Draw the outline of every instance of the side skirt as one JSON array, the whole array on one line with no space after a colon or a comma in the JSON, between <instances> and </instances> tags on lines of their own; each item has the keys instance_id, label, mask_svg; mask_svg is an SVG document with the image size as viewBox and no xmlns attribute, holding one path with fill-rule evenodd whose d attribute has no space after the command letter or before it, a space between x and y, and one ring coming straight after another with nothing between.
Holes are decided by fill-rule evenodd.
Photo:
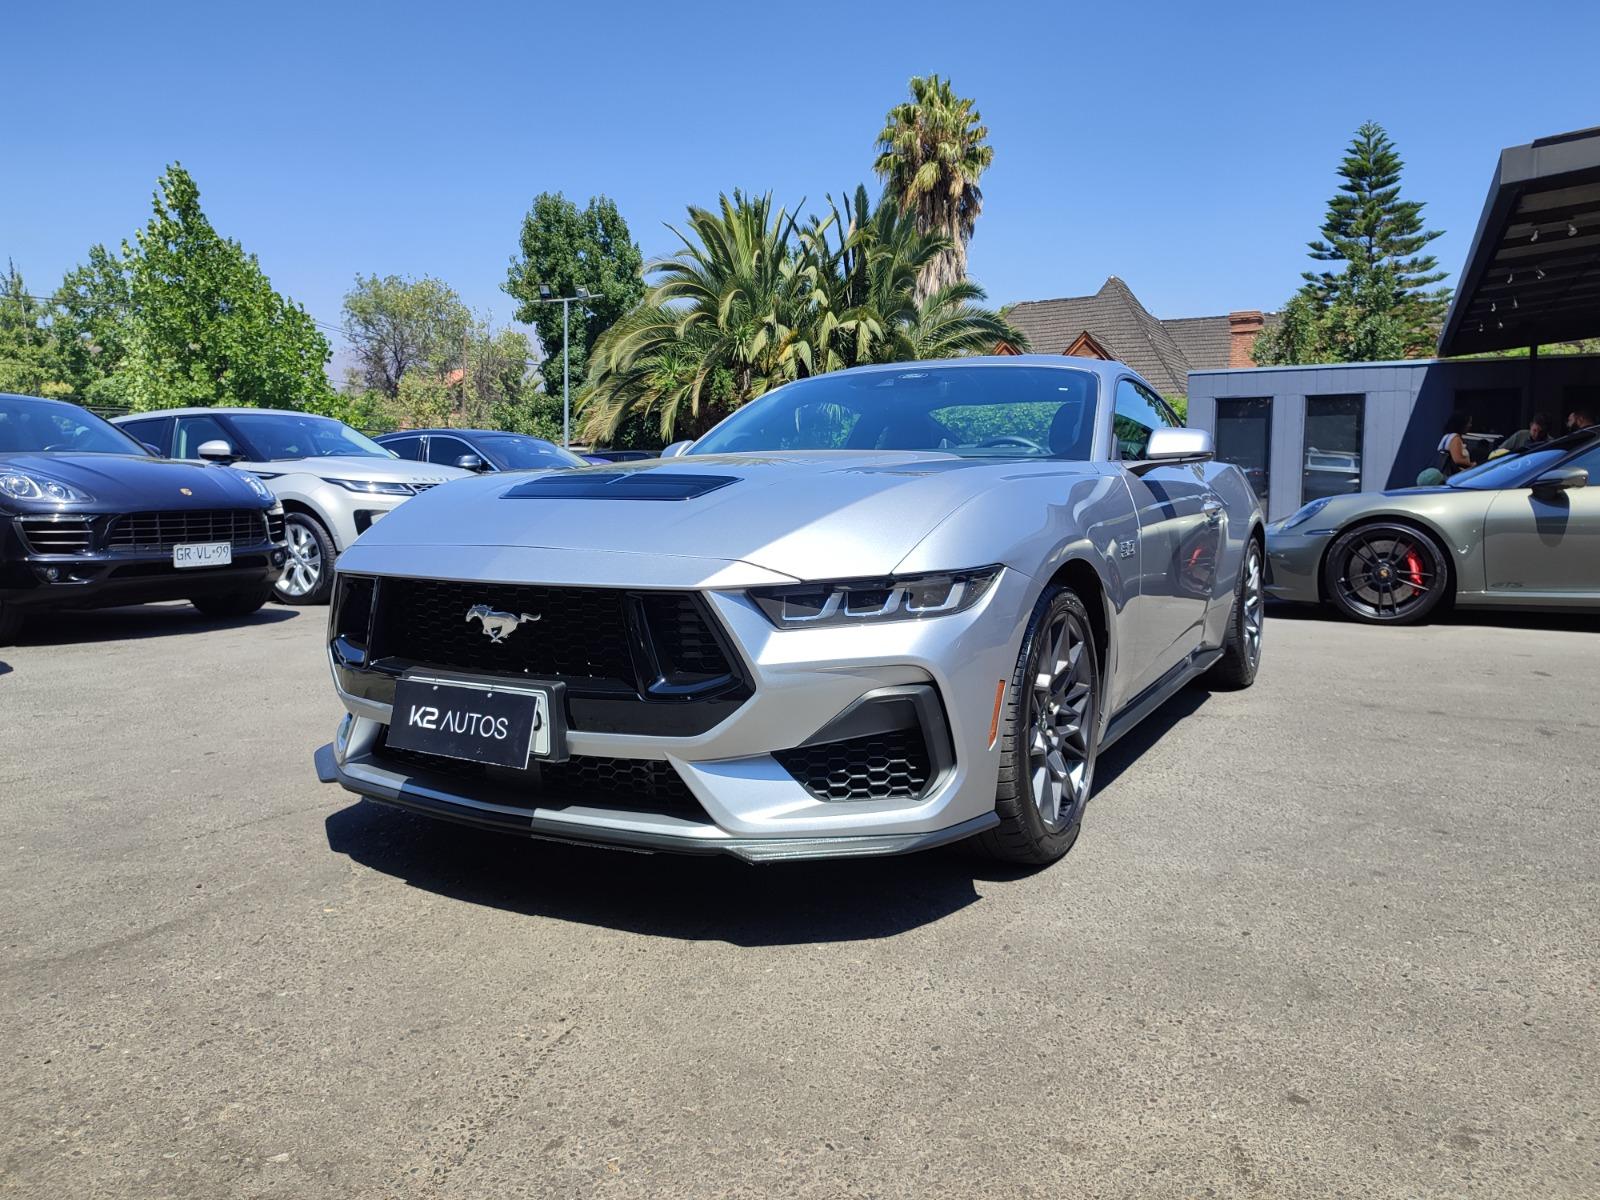
<instances>
[{"instance_id":1,"label":"side skirt","mask_svg":"<svg viewBox=\"0 0 1600 1200\"><path fill-rule=\"evenodd\" d=\"M1101 752L1113 744L1195 678L1202 674L1225 653L1222 647L1199 647L1185 660L1178 663L1153 684L1127 704L1111 719L1102 737L1098 748Z\"/></svg>"}]
</instances>

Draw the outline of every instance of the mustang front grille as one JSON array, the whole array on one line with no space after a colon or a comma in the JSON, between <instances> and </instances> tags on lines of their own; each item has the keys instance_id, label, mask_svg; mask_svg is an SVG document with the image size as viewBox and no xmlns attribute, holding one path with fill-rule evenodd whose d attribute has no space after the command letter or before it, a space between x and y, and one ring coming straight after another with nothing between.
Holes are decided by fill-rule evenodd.
<instances>
[{"instance_id":1,"label":"mustang front grille","mask_svg":"<svg viewBox=\"0 0 1600 1200\"><path fill-rule=\"evenodd\" d=\"M178 544L228 542L236 547L259 545L269 539L266 514L260 510L223 509L132 513L115 518L111 523L106 544L112 550L165 551Z\"/></svg>"},{"instance_id":2,"label":"mustang front grille","mask_svg":"<svg viewBox=\"0 0 1600 1200\"><path fill-rule=\"evenodd\" d=\"M89 553L92 548L92 528L90 519L81 517L40 517L21 517L22 533L32 551L38 554L80 555Z\"/></svg>"}]
</instances>

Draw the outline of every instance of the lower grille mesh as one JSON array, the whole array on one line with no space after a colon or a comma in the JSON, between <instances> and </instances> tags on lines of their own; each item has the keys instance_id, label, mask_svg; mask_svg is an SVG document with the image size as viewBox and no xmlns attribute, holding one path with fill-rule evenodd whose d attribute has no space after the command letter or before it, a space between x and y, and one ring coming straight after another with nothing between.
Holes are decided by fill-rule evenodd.
<instances>
[{"instance_id":1,"label":"lower grille mesh","mask_svg":"<svg viewBox=\"0 0 1600 1200\"><path fill-rule=\"evenodd\" d=\"M934 771L921 729L912 728L830 743L800 747L775 753L774 758L812 795L822 801L856 801L918 799L924 794Z\"/></svg>"},{"instance_id":2,"label":"lower grille mesh","mask_svg":"<svg viewBox=\"0 0 1600 1200\"><path fill-rule=\"evenodd\" d=\"M497 782L514 792L527 807L543 805L552 807L586 802L638 812L658 813L705 821L707 815L677 771L666 761L575 756L562 763L537 763L525 771L495 767L388 746L381 738L377 746L381 757L397 767L414 769L453 779ZM495 803L515 803L502 795L496 795Z\"/></svg>"}]
</instances>

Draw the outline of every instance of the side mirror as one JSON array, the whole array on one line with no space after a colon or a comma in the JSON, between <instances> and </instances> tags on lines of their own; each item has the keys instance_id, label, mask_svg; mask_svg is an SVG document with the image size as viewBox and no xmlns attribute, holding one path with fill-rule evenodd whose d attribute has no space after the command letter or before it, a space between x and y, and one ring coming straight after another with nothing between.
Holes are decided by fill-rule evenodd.
<instances>
[{"instance_id":1,"label":"side mirror","mask_svg":"<svg viewBox=\"0 0 1600 1200\"><path fill-rule=\"evenodd\" d=\"M1535 493L1556 494L1588 486L1589 474L1586 468L1569 466L1555 468L1542 474L1533 481L1532 488Z\"/></svg>"},{"instance_id":2,"label":"side mirror","mask_svg":"<svg viewBox=\"0 0 1600 1200\"><path fill-rule=\"evenodd\" d=\"M662 450L659 457L664 458L669 458L681 456L693 445L693 439L688 439L671 443Z\"/></svg>"},{"instance_id":3,"label":"side mirror","mask_svg":"<svg viewBox=\"0 0 1600 1200\"><path fill-rule=\"evenodd\" d=\"M197 450L198 457L203 460L217 462L231 462L237 458L231 446L227 441L220 439L213 439L200 444Z\"/></svg>"},{"instance_id":4,"label":"side mirror","mask_svg":"<svg viewBox=\"0 0 1600 1200\"><path fill-rule=\"evenodd\" d=\"M140 442L151 456L159 458L163 456L160 447L148 442Z\"/></svg>"},{"instance_id":5,"label":"side mirror","mask_svg":"<svg viewBox=\"0 0 1600 1200\"><path fill-rule=\"evenodd\" d=\"M488 470L488 464L479 456L475 454L466 454L459 457L454 464L457 468L473 472L482 472Z\"/></svg>"},{"instance_id":6,"label":"side mirror","mask_svg":"<svg viewBox=\"0 0 1600 1200\"><path fill-rule=\"evenodd\" d=\"M1139 475L1158 466L1202 463L1214 458L1214 446L1211 434L1205 430L1192 428L1158 428L1151 432L1144 459L1126 464L1129 470Z\"/></svg>"}]
</instances>

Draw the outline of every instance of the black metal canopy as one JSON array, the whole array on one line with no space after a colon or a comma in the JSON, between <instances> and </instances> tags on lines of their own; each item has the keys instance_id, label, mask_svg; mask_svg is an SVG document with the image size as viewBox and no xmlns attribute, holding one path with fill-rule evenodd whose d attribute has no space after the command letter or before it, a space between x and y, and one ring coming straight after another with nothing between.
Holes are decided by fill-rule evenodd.
<instances>
[{"instance_id":1,"label":"black metal canopy","mask_svg":"<svg viewBox=\"0 0 1600 1200\"><path fill-rule=\"evenodd\" d=\"M1502 151L1438 346L1443 357L1570 341L1600 335L1600 126L1544 138Z\"/></svg>"}]
</instances>

